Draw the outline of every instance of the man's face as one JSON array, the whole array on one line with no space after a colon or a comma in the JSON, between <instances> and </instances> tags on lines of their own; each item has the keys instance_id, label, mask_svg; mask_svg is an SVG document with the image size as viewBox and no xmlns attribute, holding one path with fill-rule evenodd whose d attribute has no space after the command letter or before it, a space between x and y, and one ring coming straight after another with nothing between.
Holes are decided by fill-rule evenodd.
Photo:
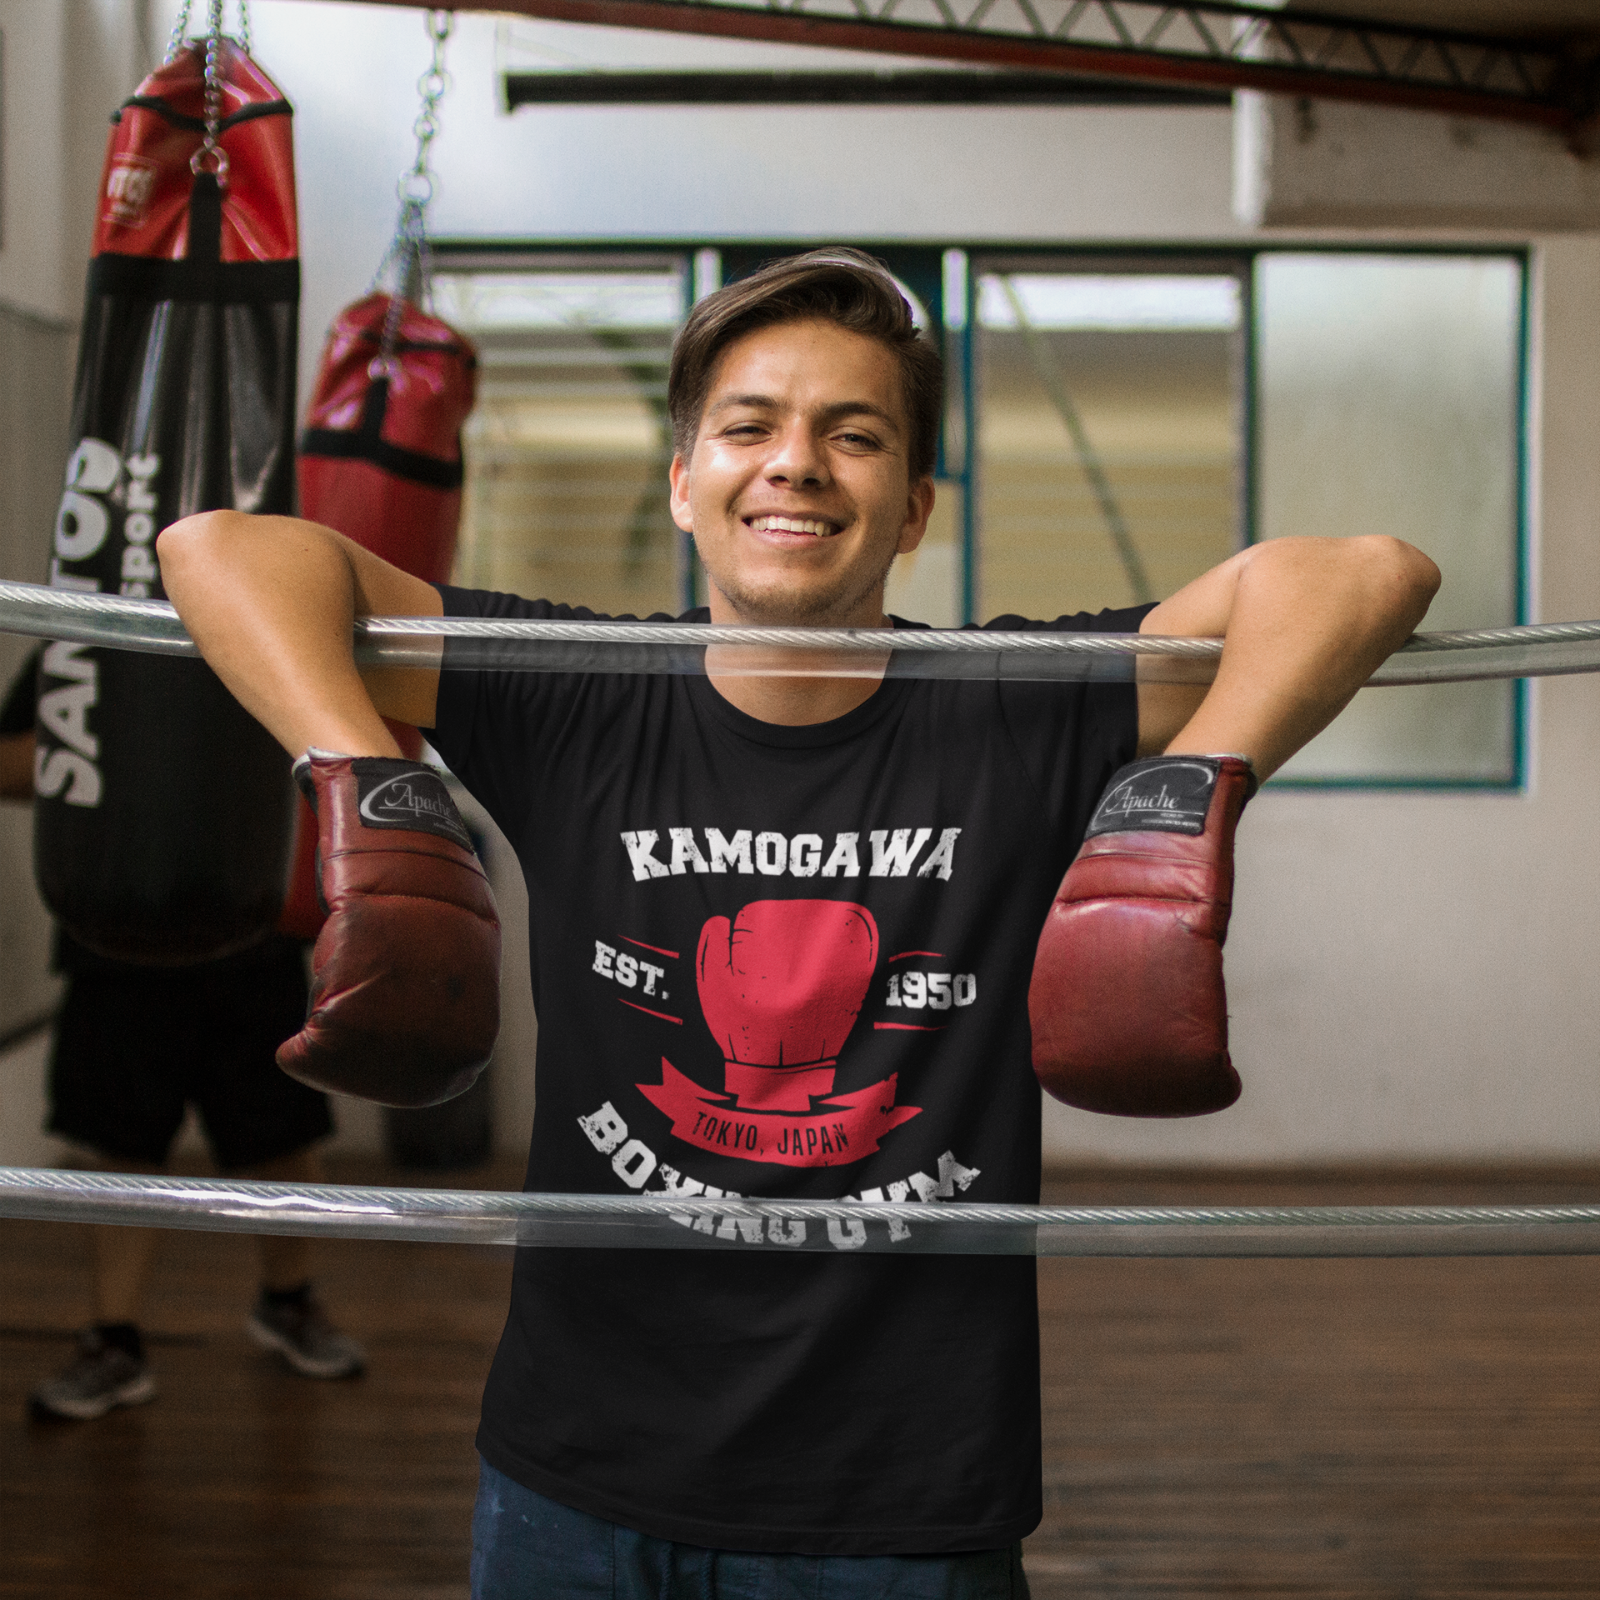
<instances>
[{"instance_id":1,"label":"man's face","mask_svg":"<svg viewBox=\"0 0 1600 1600\"><path fill-rule=\"evenodd\" d=\"M898 361L886 346L824 320L806 320L760 329L727 346L717 362L689 460L675 456L671 468L672 510L677 526L692 533L710 580L713 621L871 627L881 625L883 584L895 554L912 552L923 537L935 495L931 479L910 480L909 432Z\"/></svg>"}]
</instances>

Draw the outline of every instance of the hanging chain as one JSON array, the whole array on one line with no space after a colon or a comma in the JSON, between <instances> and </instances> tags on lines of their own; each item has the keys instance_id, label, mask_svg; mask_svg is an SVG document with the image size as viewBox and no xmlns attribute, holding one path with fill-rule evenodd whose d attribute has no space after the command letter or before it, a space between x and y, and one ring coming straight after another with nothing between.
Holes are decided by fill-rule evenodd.
<instances>
[{"instance_id":1,"label":"hanging chain","mask_svg":"<svg viewBox=\"0 0 1600 1600\"><path fill-rule=\"evenodd\" d=\"M402 225L406 211L424 210L432 196L433 181L429 163L430 146L439 132L438 106L451 83L444 64L446 43L453 31L454 14L447 10L429 10L424 21L433 52L430 66L418 80L421 105L413 130L418 143L412 167L402 175L397 184L397 193L402 209Z\"/></svg>"},{"instance_id":2,"label":"hanging chain","mask_svg":"<svg viewBox=\"0 0 1600 1600\"><path fill-rule=\"evenodd\" d=\"M204 59L204 135L202 143L191 158L190 169L197 177L206 172L214 176L220 187L226 187L229 168L228 155L219 142L223 107L220 55L223 33L224 0L210 0ZM168 43L165 62L172 62L184 46L191 15L192 0L183 0ZM251 42L248 0L239 0L239 47L248 56Z\"/></svg>"},{"instance_id":3,"label":"hanging chain","mask_svg":"<svg viewBox=\"0 0 1600 1600\"><path fill-rule=\"evenodd\" d=\"M180 8L169 38L163 61L170 64L184 46L191 15L192 0L181 0ZM252 40L248 0L238 0L239 19L238 42L244 53L248 55L252 52Z\"/></svg>"},{"instance_id":4,"label":"hanging chain","mask_svg":"<svg viewBox=\"0 0 1600 1600\"><path fill-rule=\"evenodd\" d=\"M164 63L170 63L184 46L190 19L192 0L182 0L179 12L170 35L164 59Z\"/></svg>"},{"instance_id":5,"label":"hanging chain","mask_svg":"<svg viewBox=\"0 0 1600 1600\"><path fill-rule=\"evenodd\" d=\"M391 368L405 302L425 304L430 300L429 265L426 213L434 192L434 180L429 162L430 148L439 131L439 104L451 85L445 66L445 47L454 27L454 14L448 10L429 9L425 17L425 27L432 46L432 60L418 82L421 105L413 129L417 141L414 162L401 176L395 188L400 205L395 235L375 277L375 286L392 267L396 273L379 351L369 370L371 376L387 375Z\"/></svg>"},{"instance_id":6,"label":"hanging chain","mask_svg":"<svg viewBox=\"0 0 1600 1600\"><path fill-rule=\"evenodd\" d=\"M223 0L210 0L208 29L205 45L204 72L204 106L205 128L203 142L191 158L191 170L197 177L209 171L220 187L226 187L229 163L226 152L218 142L222 110L222 90L219 57L222 40Z\"/></svg>"}]
</instances>

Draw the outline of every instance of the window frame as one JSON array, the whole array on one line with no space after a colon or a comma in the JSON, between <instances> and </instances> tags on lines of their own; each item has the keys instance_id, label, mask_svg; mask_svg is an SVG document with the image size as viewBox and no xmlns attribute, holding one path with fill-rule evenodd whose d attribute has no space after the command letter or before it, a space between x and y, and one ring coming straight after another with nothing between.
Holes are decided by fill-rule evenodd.
<instances>
[{"instance_id":1,"label":"window frame","mask_svg":"<svg viewBox=\"0 0 1600 1600\"><path fill-rule=\"evenodd\" d=\"M1500 243L1345 241L1305 241L1249 247L1251 295L1248 303L1245 420L1248 544L1259 542L1260 452L1259 448L1258 329L1254 304L1255 263L1264 256L1285 255L1502 258L1516 263L1519 286L1513 386L1517 402L1512 451L1515 505L1512 554L1513 626L1527 623L1530 598L1530 416L1532 247ZM1510 775L1506 778L1411 778L1368 775L1313 777L1276 776L1268 780L1273 789L1291 791L1521 794L1527 792L1529 765L1529 681L1521 678L1511 682Z\"/></svg>"},{"instance_id":2,"label":"window frame","mask_svg":"<svg viewBox=\"0 0 1600 1600\"><path fill-rule=\"evenodd\" d=\"M1238 548L1258 542L1260 514L1259 335L1255 287L1257 262L1268 255L1326 255L1496 257L1514 262L1520 279L1515 364L1516 423L1513 444L1515 511L1511 557L1515 624L1527 622L1530 591L1530 409L1533 254L1531 245L1466 241L1302 240L1253 244L1160 242L1108 244L953 238L941 242L861 239L847 241L883 260L922 300L947 356L947 391L935 475L962 493L959 615L965 625L977 620L982 560L972 421L978 408L976 339L979 281L986 264L1004 262L1008 269L1228 273L1241 285L1240 476ZM624 270L630 262L674 257L683 261L687 311L698 295L773 258L840 243L838 239L681 237L624 240L440 238L431 243L435 269L444 272L515 270L519 264ZM1412 778L1365 775L1271 779L1273 788L1301 791L1405 791L1509 794L1526 792L1529 767L1529 685L1516 679L1511 698L1509 778ZM703 586L690 539L680 541L678 591L684 610L703 602ZM953 318L947 292L956 276L963 280L964 304Z\"/></svg>"}]
</instances>

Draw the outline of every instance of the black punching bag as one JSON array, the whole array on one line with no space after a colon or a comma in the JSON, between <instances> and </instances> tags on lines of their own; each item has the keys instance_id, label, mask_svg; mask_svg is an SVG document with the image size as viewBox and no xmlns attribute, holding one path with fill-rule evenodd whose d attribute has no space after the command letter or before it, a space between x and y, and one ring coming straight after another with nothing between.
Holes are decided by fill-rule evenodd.
<instances>
[{"instance_id":1,"label":"black punching bag","mask_svg":"<svg viewBox=\"0 0 1600 1600\"><path fill-rule=\"evenodd\" d=\"M50 584L84 592L162 597L153 539L162 526L196 511L223 508L282 514L294 510L294 414L299 277L289 103L245 53L218 39L208 102L204 44L187 46L144 82L116 117L105 162L86 300L65 491L54 531ZM282 898L293 818L287 756L201 662L55 643L43 655L37 728L35 868L45 901L75 939L101 954L147 964L185 964L241 950L272 931ZM214 146L205 143L207 110L218 130Z\"/></svg>"}]
</instances>

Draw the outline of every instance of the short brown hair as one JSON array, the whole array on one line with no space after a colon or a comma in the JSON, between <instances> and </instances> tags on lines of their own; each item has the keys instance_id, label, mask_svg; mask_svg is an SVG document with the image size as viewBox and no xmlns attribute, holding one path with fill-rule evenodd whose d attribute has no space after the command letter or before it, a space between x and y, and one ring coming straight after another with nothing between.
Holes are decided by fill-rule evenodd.
<instances>
[{"instance_id":1,"label":"short brown hair","mask_svg":"<svg viewBox=\"0 0 1600 1600\"><path fill-rule=\"evenodd\" d=\"M907 300L885 266L861 251L834 247L774 261L697 303L675 340L668 382L668 406L677 454L688 460L719 357L730 344L753 331L784 323L820 318L884 344L898 360L909 429L908 463L912 482L933 473L943 404L943 363L933 343L918 333Z\"/></svg>"}]
</instances>

